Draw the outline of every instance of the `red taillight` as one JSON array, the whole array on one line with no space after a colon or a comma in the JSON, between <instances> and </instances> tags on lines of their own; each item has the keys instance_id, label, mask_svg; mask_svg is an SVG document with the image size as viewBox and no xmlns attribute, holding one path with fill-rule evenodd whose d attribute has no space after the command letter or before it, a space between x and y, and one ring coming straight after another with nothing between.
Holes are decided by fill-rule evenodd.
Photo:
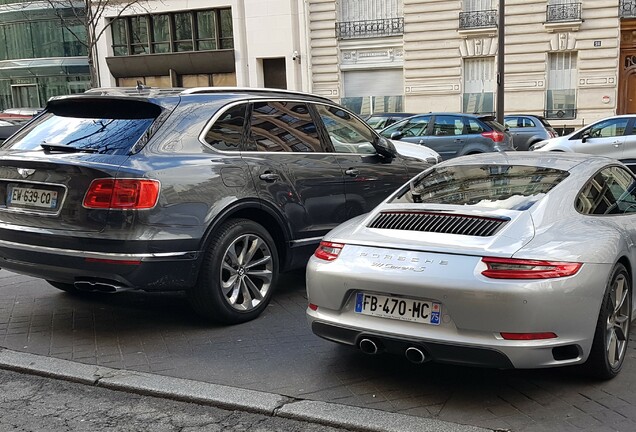
<instances>
[{"instance_id":1,"label":"red taillight","mask_svg":"<svg viewBox=\"0 0 636 432\"><path fill-rule=\"evenodd\" d=\"M308 306L310 310L315 311L318 309L318 306L314 304L310 303L309 302Z\"/></svg>"},{"instance_id":2,"label":"red taillight","mask_svg":"<svg viewBox=\"0 0 636 432\"><path fill-rule=\"evenodd\" d=\"M490 139L494 142L503 142L505 138L505 134L502 132L495 130L487 132L484 132L481 134L482 136Z\"/></svg>"},{"instance_id":3,"label":"red taillight","mask_svg":"<svg viewBox=\"0 0 636 432\"><path fill-rule=\"evenodd\" d=\"M140 265L142 261L138 260L120 260L108 259L90 258L86 258L85 260L86 262L95 263L111 264L118 265Z\"/></svg>"},{"instance_id":4,"label":"red taillight","mask_svg":"<svg viewBox=\"0 0 636 432\"><path fill-rule=\"evenodd\" d=\"M481 273L485 276L496 279L543 279L565 277L576 274L582 265L581 263L561 262L551 262L547 261L501 258L483 257L482 262L486 264L488 268Z\"/></svg>"},{"instance_id":5,"label":"red taillight","mask_svg":"<svg viewBox=\"0 0 636 432\"><path fill-rule=\"evenodd\" d=\"M156 204L159 195L160 185L158 181L145 179L95 179L91 184L84 198L83 206L87 208L98 209L146 209L153 208Z\"/></svg>"},{"instance_id":6,"label":"red taillight","mask_svg":"<svg viewBox=\"0 0 636 432\"><path fill-rule=\"evenodd\" d=\"M521 340L519 341L528 340L539 340L557 338L556 334L552 332L530 333L512 333L502 332L501 335L503 339L508 340Z\"/></svg>"},{"instance_id":7,"label":"red taillight","mask_svg":"<svg viewBox=\"0 0 636 432\"><path fill-rule=\"evenodd\" d=\"M345 245L338 243L334 243L322 241L319 246L315 251L314 256L320 259L328 261L332 261L336 259L342 250Z\"/></svg>"}]
</instances>

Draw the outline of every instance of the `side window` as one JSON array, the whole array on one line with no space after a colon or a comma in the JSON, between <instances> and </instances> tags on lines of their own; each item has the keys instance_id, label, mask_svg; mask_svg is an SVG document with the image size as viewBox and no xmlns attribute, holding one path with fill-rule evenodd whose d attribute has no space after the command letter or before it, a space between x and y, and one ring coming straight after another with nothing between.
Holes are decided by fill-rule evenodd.
<instances>
[{"instance_id":1,"label":"side window","mask_svg":"<svg viewBox=\"0 0 636 432\"><path fill-rule=\"evenodd\" d=\"M624 135L629 119L627 118L620 118L616 119L610 119L599 123L589 128L588 132L591 138L602 138L609 137L620 136Z\"/></svg>"},{"instance_id":2,"label":"side window","mask_svg":"<svg viewBox=\"0 0 636 432\"><path fill-rule=\"evenodd\" d=\"M468 117L467 122L466 134L480 134L486 131L480 122L473 118L469 118Z\"/></svg>"},{"instance_id":3,"label":"side window","mask_svg":"<svg viewBox=\"0 0 636 432\"><path fill-rule=\"evenodd\" d=\"M526 128L532 128L536 127L536 126L535 122L531 119L526 117L522 117L524 118L520 118L521 122L521 127Z\"/></svg>"},{"instance_id":4,"label":"side window","mask_svg":"<svg viewBox=\"0 0 636 432\"><path fill-rule=\"evenodd\" d=\"M247 104L242 104L233 107L224 112L214 123L205 135L205 141L217 150L226 151L239 151L241 139L243 135L243 131Z\"/></svg>"},{"instance_id":5,"label":"side window","mask_svg":"<svg viewBox=\"0 0 636 432\"><path fill-rule=\"evenodd\" d=\"M515 128L519 127L519 118L517 117L506 117L504 120L504 125L509 128Z\"/></svg>"},{"instance_id":6,"label":"side window","mask_svg":"<svg viewBox=\"0 0 636 432\"><path fill-rule=\"evenodd\" d=\"M452 116L436 116L434 125L432 133L433 136L449 136L462 135L464 125L462 120L460 117Z\"/></svg>"},{"instance_id":7,"label":"side window","mask_svg":"<svg viewBox=\"0 0 636 432\"><path fill-rule=\"evenodd\" d=\"M368 128L365 124L345 111L337 107L319 104L316 104L315 107L325 127L336 153L346 153L375 154L376 151L373 145L376 137Z\"/></svg>"},{"instance_id":8,"label":"side window","mask_svg":"<svg viewBox=\"0 0 636 432\"><path fill-rule=\"evenodd\" d=\"M399 123L392 126L383 131L382 135L390 139L390 135L394 132L398 132L402 133L404 137L411 137L424 136L427 128L430 121L430 116L418 116Z\"/></svg>"},{"instance_id":9,"label":"side window","mask_svg":"<svg viewBox=\"0 0 636 432\"><path fill-rule=\"evenodd\" d=\"M270 152L323 152L316 127L305 103L299 102L277 101L270 101L266 102L257 102L253 103L250 121L250 132L251 144L255 146L257 151Z\"/></svg>"},{"instance_id":10,"label":"side window","mask_svg":"<svg viewBox=\"0 0 636 432\"><path fill-rule=\"evenodd\" d=\"M620 167L611 167L603 170L588 182L577 198L576 203L576 208L580 213L598 215L617 214L636 213L636 181L631 173Z\"/></svg>"}]
</instances>

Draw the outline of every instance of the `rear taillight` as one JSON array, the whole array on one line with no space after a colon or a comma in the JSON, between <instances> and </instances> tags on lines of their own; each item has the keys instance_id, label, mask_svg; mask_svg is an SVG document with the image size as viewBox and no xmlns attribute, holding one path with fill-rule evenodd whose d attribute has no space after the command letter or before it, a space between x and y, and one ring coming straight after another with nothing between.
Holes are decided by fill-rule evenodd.
<instances>
[{"instance_id":1,"label":"rear taillight","mask_svg":"<svg viewBox=\"0 0 636 432\"><path fill-rule=\"evenodd\" d=\"M94 209L146 209L153 208L156 204L158 199L160 187L160 183L156 180L140 179L94 179L84 197L83 207Z\"/></svg>"},{"instance_id":2,"label":"rear taillight","mask_svg":"<svg viewBox=\"0 0 636 432\"><path fill-rule=\"evenodd\" d=\"M502 132L495 130L487 132L484 132L481 134L482 136L490 139L494 142L503 142L505 138L505 134Z\"/></svg>"},{"instance_id":3,"label":"rear taillight","mask_svg":"<svg viewBox=\"0 0 636 432\"><path fill-rule=\"evenodd\" d=\"M320 259L328 261L334 261L338 256L344 247L344 244L322 241L316 250L314 256Z\"/></svg>"},{"instance_id":4,"label":"rear taillight","mask_svg":"<svg viewBox=\"0 0 636 432\"><path fill-rule=\"evenodd\" d=\"M549 134L551 138L555 138L559 135L555 132L551 131L549 131Z\"/></svg>"},{"instance_id":5,"label":"rear taillight","mask_svg":"<svg viewBox=\"0 0 636 432\"><path fill-rule=\"evenodd\" d=\"M557 262L504 258L483 257L482 262L486 264L488 268L481 272L485 277L496 279L542 279L566 277L576 274L582 265L581 263L563 262Z\"/></svg>"}]
</instances>

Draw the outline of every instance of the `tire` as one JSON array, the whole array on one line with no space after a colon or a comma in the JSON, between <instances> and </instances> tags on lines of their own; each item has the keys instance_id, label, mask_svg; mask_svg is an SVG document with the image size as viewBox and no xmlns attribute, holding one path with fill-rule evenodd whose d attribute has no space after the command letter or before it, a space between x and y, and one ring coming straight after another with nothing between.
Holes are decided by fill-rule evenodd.
<instances>
[{"instance_id":1,"label":"tire","mask_svg":"<svg viewBox=\"0 0 636 432\"><path fill-rule=\"evenodd\" d=\"M251 320L260 315L270 301L278 273L278 256L276 246L271 236L264 227L248 219L235 219L222 224L212 236L206 249L196 285L188 291L188 298L194 310L206 319L227 324L236 324ZM247 248L256 248L251 251Z\"/></svg>"},{"instance_id":2,"label":"tire","mask_svg":"<svg viewBox=\"0 0 636 432\"><path fill-rule=\"evenodd\" d=\"M68 283L64 283L53 281L47 280L46 282L50 284L52 286L58 289L66 292L72 294L77 295L81 293L82 292L73 286L75 285Z\"/></svg>"},{"instance_id":3,"label":"tire","mask_svg":"<svg viewBox=\"0 0 636 432\"><path fill-rule=\"evenodd\" d=\"M627 352L627 347L629 340L629 332L631 321L632 294L630 277L624 265L618 263L612 271L606 288L601 307L590 354L585 365L586 373L590 376L605 380L613 378L620 372Z\"/></svg>"}]
</instances>

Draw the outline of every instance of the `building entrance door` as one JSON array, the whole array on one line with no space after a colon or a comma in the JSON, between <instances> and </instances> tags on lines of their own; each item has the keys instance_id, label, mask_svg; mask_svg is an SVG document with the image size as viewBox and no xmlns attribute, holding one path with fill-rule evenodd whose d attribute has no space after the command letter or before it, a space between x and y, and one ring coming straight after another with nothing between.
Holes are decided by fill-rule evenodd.
<instances>
[{"instance_id":1,"label":"building entrance door","mask_svg":"<svg viewBox=\"0 0 636 432\"><path fill-rule=\"evenodd\" d=\"M619 69L619 79L617 107L617 114L636 114L636 20L632 19L621 20L621 31Z\"/></svg>"},{"instance_id":2,"label":"building entrance door","mask_svg":"<svg viewBox=\"0 0 636 432\"><path fill-rule=\"evenodd\" d=\"M40 106L38 87L36 84L31 84L27 85L12 85L13 106L16 108L39 108Z\"/></svg>"}]
</instances>

